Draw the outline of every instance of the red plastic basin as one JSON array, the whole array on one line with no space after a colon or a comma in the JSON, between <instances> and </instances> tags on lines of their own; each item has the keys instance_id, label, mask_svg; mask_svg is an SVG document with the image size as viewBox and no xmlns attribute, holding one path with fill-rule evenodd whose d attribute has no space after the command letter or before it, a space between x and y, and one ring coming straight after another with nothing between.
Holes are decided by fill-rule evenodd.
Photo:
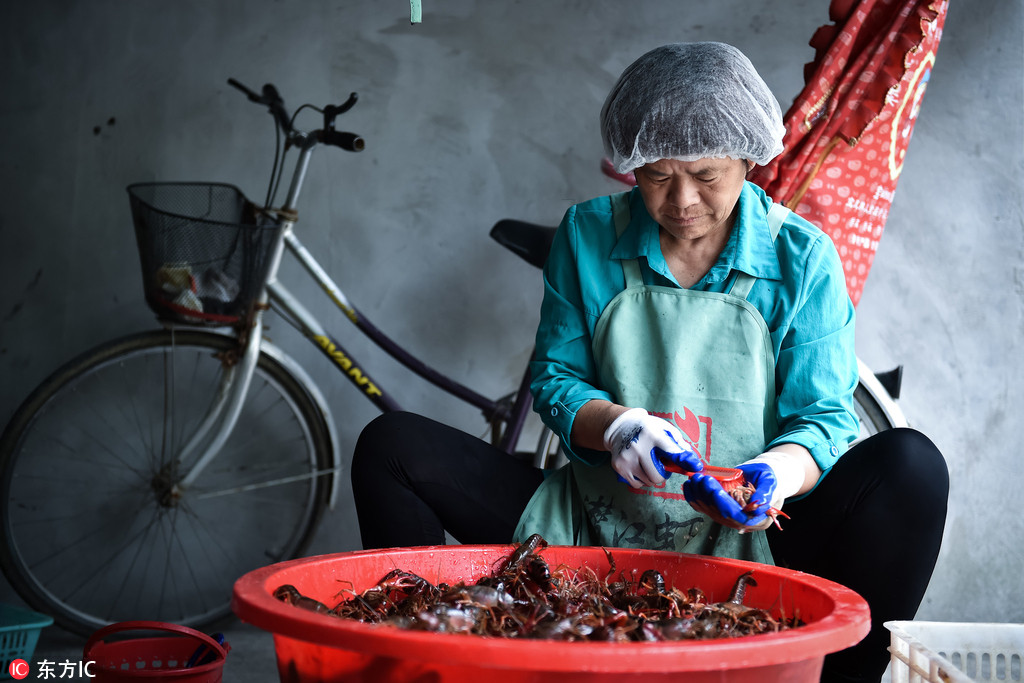
<instances>
[{"instance_id":1,"label":"red plastic basin","mask_svg":"<svg viewBox=\"0 0 1024 683\"><path fill-rule=\"evenodd\" d=\"M395 567L416 573L432 582L470 583L486 574L512 550L512 546L443 546L350 552L288 561L249 572L235 583L232 607L241 619L273 634L281 683L372 682L392 681L518 683L546 681L573 682L669 681L686 672L685 681L769 682L774 681L818 681L824 656L859 642L870 629L868 604L852 590L815 576L763 564L703 556L645 550L611 549L618 571L658 569L671 587L703 589L710 601L726 601L737 577L751 568L758 586L748 586L744 604L771 610L774 615L799 616L807 625L782 632L732 639L654 643L593 643L497 638L412 631L319 615L278 601L271 594L281 584L292 584L303 594L332 606L344 599L343 590L365 591ZM589 567L603 577L610 567L602 548L550 546L540 552L550 566Z\"/></svg>"}]
</instances>

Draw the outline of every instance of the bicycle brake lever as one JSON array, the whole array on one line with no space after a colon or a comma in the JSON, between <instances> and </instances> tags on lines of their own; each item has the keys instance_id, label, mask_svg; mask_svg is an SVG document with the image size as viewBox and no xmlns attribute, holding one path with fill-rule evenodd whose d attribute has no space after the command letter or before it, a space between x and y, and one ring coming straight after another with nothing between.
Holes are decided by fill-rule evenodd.
<instances>
[{"instance_id":1,"label":"bicycle brake lever","mask_svg":"<svg viewBox=\"0 0 1024 683\"><path fill-rule=\"evenodd\" d=\"M293 131L293 129L284 105L284 101L274 85L268 83L263 86L262 90L263 96L260 101L266 105L282 130L289 134Z\"/></svg>"},{"instance_id":2,"label":"bicycle brake lever","mask_svg":"<svg viewBox=\"0 0 1024 683\"><path fill-rule=\"evenodd\" d=\"M262 91L265 104L271 105L278 104L283 104L283 100L279 94L275 86L269 83L268 83L263 86Z\"/></svg>"},{"instance_id":3,"label":"bicycle brake lever","mask_svg":"<svg viewBox=\"0 0 1024 683\"><path fill-rule=\"evenodd\" d=\"M344 113L351 109L356 103L358 99L358 93L352 92L347 100L343 104L338 107L338 114Z\"/></svg>"},{"instance_id":4,"label":"bicycle brake lever","mask_svg":"<svg viewBox=\"0 0 1024 683\"><path fill-rule=\"evenodd\" d=\"M323 109L324 119L324 130L334 130L334 121L337 116L346 112L352 108L356 103L358 99L357 93L352 92L347 100L342 105L328 105Z\"/></svg>"}]
</instances>

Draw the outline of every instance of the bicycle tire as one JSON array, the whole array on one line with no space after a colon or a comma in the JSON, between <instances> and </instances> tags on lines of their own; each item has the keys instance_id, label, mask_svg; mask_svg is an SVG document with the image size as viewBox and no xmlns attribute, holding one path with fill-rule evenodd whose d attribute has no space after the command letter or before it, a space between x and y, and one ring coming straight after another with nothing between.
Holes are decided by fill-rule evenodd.
<instances>
[{"instance_id":1,"label":"bicycle tire","mask_svg":"<svg viewBox=\"0 0 1024 683\"><path fill-rule=\"evenodd\" d=\"M859 373L859 381L854 393L855 410L860 421L860 432L859 441L877 433L891 428L908 426L907 420L898 405L867 365L858 359Z\"/></svg>"},{"instance_id":2,"label":"bicycle tire","mask_svg":"<svg viewBox=\"0 0 1024 683\"><path fill-rule=\"evenodd\" d=\"M213 400L225 353L238 347L234 337L197 330L161 330L117 339L86 352L51 375L22 404L0 438L0 488L4 502L0 567L26 602L72 632L88 634L111 622L145 619L199 627L229 617L233 581L251 569L298 556L309 543L329 498L331 478L309 474L333 467L329 433L321 413L303 385L280 362L261 352L241 416L231 437L193 486L174 497L167 483L188 470L166 454L178 452ZM297 480L239 490L246 486L290 477Z\"/></svg>"}]
</instances>

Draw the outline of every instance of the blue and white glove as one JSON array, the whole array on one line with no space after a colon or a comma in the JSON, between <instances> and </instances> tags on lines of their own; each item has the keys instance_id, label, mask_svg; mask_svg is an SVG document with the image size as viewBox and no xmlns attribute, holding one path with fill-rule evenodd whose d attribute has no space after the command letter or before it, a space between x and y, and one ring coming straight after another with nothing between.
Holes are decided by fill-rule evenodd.
<instances>
[{"instance_id":1,"label":"blue and white glove","mask_svg":"<svg viewBox=\"0 0 1024 683\"><path fill-rule=\"evenodd\" d=\"M746 532L765 529L775 523L774 516L768 514L770 509L780 510L786 498L796 494L803 485L805 474L802 465L789 455L778 452L766 452L737 466L743 473L747 484L756 488L747 506L743 506L724 490L718 481L708 475L694 474L683 486L684 496L695 510L707 515L720 524Z\"/></svg>"},{"instance_id":2,"label":"blue and white glove","mask_svg":"<svg viewBox=\"0 0 1024 683\"><path fill-rule=\"evenodd\" d=\"M675 425L664 419L651 415L644 409L632 408L618 416L604 432L604 446L611 454L611 464L621 479L632 487L639 488L643 485L660 487L668 475L662 464L662 459L673 463L685 470L696 472L704 468L700 459L687 443Z\"/></svg>"}]
</instances>

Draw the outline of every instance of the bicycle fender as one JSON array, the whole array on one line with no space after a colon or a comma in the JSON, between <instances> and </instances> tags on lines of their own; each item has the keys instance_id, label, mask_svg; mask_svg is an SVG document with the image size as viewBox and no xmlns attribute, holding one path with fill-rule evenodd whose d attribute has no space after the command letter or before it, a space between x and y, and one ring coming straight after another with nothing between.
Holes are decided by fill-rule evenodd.
<instances>
[{"instance_id":1,"label":"bicycle fender","mask_svg":"<svg viewBox=\"0 0 1024 683\"><path fill-rule=\"evenodd\" d=\"M342 463L338 445L339 441L336 427L332 413L325 398L318 386L302 366L279 347L268 341L264 338L261 342L261 351L278 362L297 378L306 388L311 398L318 407L322 415L327 430L334 472L331 481L328 503L329 509L334 510L341 481L342 473Z\"/></svg>"},{"instance_id":2,"label":"bicycle fender","mask_svg":"<svg viewBox=\"0 0 1024 683\"><path fill-rule=\"evenodd\" d=\"M873 371L858 357L859 384L876 400L888 417L894 428L910 426L907 419L899 406Z\"/></svg>"}]
</instances>

